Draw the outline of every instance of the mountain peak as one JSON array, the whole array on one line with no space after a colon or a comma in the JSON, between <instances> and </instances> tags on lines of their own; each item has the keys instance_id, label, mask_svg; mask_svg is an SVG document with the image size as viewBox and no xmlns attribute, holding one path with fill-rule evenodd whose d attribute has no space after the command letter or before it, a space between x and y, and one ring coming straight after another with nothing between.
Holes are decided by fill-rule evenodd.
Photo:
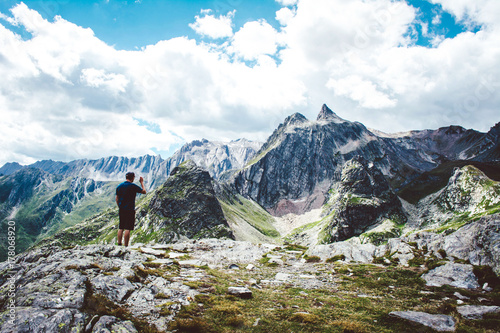
<instances>
[{"instance_id":1,"label":"mountain peak","mask_svg":"<svg viewBox=\"0 0 500 333\"><path fill-rule=\"evenodd\" d=\"M317 121L326 120L330 121L334 120L339 121L344 121L343 119L339 117L325 104L323 104L323 105L319 114L318 113Z\"/></svg>"},{"instance_id":2,"label":"mountain peak","mask_svg":"<svg viewBox=\"0 0 500 333\"><path fill-rule=\"evenodd\" d=\"M285 119L284 124L286 126L292 125L296 125L304 123L308 121L306 117L300 113L295 113Z\"/></svg>"}]
</instances>

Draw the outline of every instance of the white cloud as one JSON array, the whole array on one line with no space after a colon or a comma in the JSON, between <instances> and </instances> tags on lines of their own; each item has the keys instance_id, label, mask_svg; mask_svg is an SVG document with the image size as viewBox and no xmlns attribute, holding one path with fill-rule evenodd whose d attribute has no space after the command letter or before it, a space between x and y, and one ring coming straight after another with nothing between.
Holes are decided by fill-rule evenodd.
<instances>
[{"instance_id":1,"label":"white cloud","mask_svg":"<svg viewBox=\"0 0 500 333\"><path fill-rule=\"evenodd\" d=\"M277 50L278 32L269 24L265 20L253 21L245 23L243 27L237 32L235 34L232 41L232 50L246 60L254 60L263 55L271 55L275 54Z\"/></svg>"},{"instance_id":2,"label":"white cloud","mask_svg":"<svg viewBox=\"0 0 500 333\"><path fill-rule=\"evenodd\" d=\"M294 16L295 14L295 10L290 9L286 7L282 8L276 12L276 20L279 21L282 26L286 26Z\"/></svg>"},{"instance_id":3,"label":"white cloud","mask_svg":"<svg viewBox=\"0 0 500 333\"><path fill-rule=\"evenodd\" d=\"M477 24L485 24L498 27L498 19L500 16L500 2L493 0L432 0L433 3L441 4L444 10L448 11L454 15L459 19L473 26Z\"/></svg>"},{"instance_id":4,"label":"white cloud","mask_svg":"<svg viewBox=\"0 0 500 333\"><path fill-rule=\"evenodd\" d=\"M276 0L276 2L277 2L284 6L292 6L296 4L297 4L298 0Z\"/></svg>"},{"instance_id":5,"label":"white cloud","mask_svg":"<svg viewBox=\"0 0 500 333\"><path fill-rule=\"evenodd\" d=\"M217 18L212 15L208 15L210 11L202 10L203 17L197 16L195 18L196 22L188 25L195 31L198 35L210 37L215 39L229 37L233 35L232 26L232 18L234 17L235 11L230 12L224 16L222 15Z\"/></svg>"},{"instance_id":6,"label":"white cloud","mask_svg":"<svg viewBox=\"0 0 500 333\"><path fill-rule=\"evenodd\" d=\"M360 103L361 107L377 109L396 106L396 101L389 98L385 93L381 92L373 82L365 80L358 76L354 75L335 80L336 79L330 79L325 86L334 90L334 93L339 96L346 96Z\"/></svg>"},{"instance_id":7,"label":"white cloud","mask_svg":"<svg viewBox=\"0 0 500 333\"><path fill-rule=\"evenodd\" d=\"M465 32L450 40L437 36L433 49L413 45L407 34L410 28L418 24L415 9L402 1L378 0L300 0L290 9L281 9L275 14L281 25L279 31L263 20L250 21L232 35L227 31L220 34L230 37L217 44L202 43L183 37L165 40L136 51L119 51L99 40L90 29L85 29L61 18L49 22L23 4L14 7L11 17L2 18L30 31L31 37L22 38L0 23L0 108L2 115L0 126L0 165L9 161L31 162L47 158L66 160L114 155L136 156L148 153L153 146L164 151L184 140L200 139L227 140L242 137L264 140L285 117L295 111L314 119L322 104L326 103L343 118L360 121L368 126L389 132L444 126L456 124L485 131L497 121L500 102L500 24L492 16L499 17L497 0L481 0L479 6L473 1L441 1L444 9L463 19L472 19L481 29L478 33ZM210 37L218 36L204 22L198 27ZM136 120L158 125L159 130L151 131ZM209 10L200 14L215 19L232 18L231 14L215 18Z\"/></svg>"},{"instance_id":8,"label":"white cloud","mask_svg":"<svg viewBox=\"0 0 500 333\"><path fill-rule=\"evenodd\" d=\"M93 68L87 68L82 70L82 73L80 78L82 82L91 87L97 88L102 87L108 88L111 92L125 92L125 89L129 81L124 75L111 73L107 74L104 70L100 70Z\"/></svg>"}]
</instances>

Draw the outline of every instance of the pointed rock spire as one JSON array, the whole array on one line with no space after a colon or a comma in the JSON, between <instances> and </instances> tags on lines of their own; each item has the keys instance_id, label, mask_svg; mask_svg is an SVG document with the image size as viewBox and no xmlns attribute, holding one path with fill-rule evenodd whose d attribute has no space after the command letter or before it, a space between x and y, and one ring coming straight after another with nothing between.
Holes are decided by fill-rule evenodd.
<instances>
[{"instance_id":1,"label":"pointed rock spire","mask_svg":"<svg viewBox=\"0 0 500 333\"><path fill-rule=\"evenodd\" d=\"M318 113L317 121L324 120L330 121L335 120L340 121L344 121L343 119L339 117L325 104L323 104L322 108L319 114Z\"/></svg>"}]
</instances>

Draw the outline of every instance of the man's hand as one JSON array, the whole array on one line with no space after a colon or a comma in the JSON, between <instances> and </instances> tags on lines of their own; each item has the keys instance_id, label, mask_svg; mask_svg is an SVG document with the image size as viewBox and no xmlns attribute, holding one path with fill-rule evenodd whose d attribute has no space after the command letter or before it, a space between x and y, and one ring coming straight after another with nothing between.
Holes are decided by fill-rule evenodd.
<instances>
[{"instance_id":1,"label":"man's hand","mask_svg":"<svg viewBox=\"0 0 500 333\"><path fill-rule=\"evenodd\" d=\"M139 179L139 181L141 185L142 188L142 192L139 193L143 194L146 194L146 188L145 190L144 180L142 176Z\"/></svg>"}]
</instances>

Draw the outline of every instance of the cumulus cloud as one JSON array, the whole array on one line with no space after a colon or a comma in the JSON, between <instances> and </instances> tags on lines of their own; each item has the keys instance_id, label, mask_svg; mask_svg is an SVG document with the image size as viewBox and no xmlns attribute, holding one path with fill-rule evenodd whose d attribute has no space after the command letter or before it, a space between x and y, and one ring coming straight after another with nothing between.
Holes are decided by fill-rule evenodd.
<instances>
[{"instance_id":1,"label":"cumulus cloud","mask_svg":"<svg viewBox=\"0 0 500 333\"><path fill-rule=\"evenodd\" d=\"M232 43L232 48L235 53L247 60L254 60L263 55L272 55L277 52L278 33L271 25L264 20L254 21L245 23L243 27L234 35Z\"/></svg>"},{"instance_id":2,"label":"cumulus cloud","mask_svg":"<svg viewBox=\"0 0 500 333\"><path fill-rule=\"evenodd\" d=\"M368 126L388 132L444 126L456 124L485 131L497 121L500 102L500 30L498 1L433 0L459 19L481 27L478 32L464 32L453 38L435 37L434 47L415 46L410 30L418 23L417 10L403 1L377 0L316 0L282 1L283 8L275 13L279 25L274 27L264 20L249 21L233 32L233 12L216 18L209 9L201 12L191 27L200 34L212 38L211 44L181 37L160 41L139 50L130 51L118 50L98 39L91 30L80 27L59 17L49 22L22 3L0 17L0 107L2 111L0 165L9 161L28 163L49 158L68 161L77 158L96 158L112 155L135 156L153 152L152 148L165 151L185 141L196 139L229 140L241 137L264 140L287 115L298 111L314 119L322 104L326 103L343 118L362 122ZM19 28L28 31L29 37L16 35Z\"/></svg>"},{"instance_id":3,"label":"cumulus cloud","mask_svg":"<svg viewBox=\"0 0 500 333\"><path fill-rule=\"evenodd\" d=\"M230 11L226 16L220 15L217 19L214 15L209 15L210 11L202 10L202 14L206 14L203 16L195 16L195 23L189 24L190 27L194 30L200 35L205 36L216 39L220 38L229 37L233 35L232 26L232 18L234 17L235 11Z\"/></svg>"},{"instance_id":4,"label":"cumulus cloud","mask_svg":"<svg viewBox=\"0 0 500 333\"><path fill-rule=\"evenodd\" d=\"M294 16L296 11L286 7L283 8L282 8L276 12L276 19L282 26L286 26Z\"/></svg>"}]
</instances>

